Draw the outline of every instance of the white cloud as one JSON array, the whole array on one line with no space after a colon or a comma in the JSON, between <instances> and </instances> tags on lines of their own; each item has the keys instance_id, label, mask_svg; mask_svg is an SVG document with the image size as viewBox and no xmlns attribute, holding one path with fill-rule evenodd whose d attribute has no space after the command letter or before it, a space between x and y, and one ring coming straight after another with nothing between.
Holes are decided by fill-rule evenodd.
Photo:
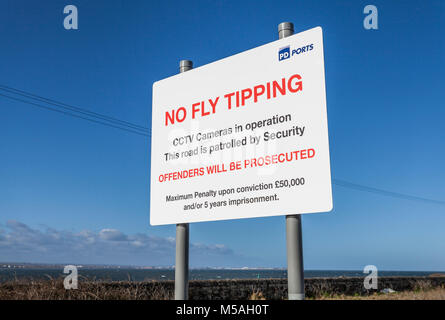
<instances>
[{"instance_id":1,"label":"white cloud","mask_svg":"<svg viewBox=\"0 0 445 320\"><path fill-rule=\"evenodd\" d=\"M99 233L100 238L104 240L117 241L128 241L128 240L127 236L118 230L114 229L102 229Z\"/></svg>"},{"instance_id":2,"label":"white cloud","mask_svg":"<svg viewBox=\"0 0 445 320\"><path fill-rule=\"evenodd\" d=\"M0 230L0 259L4 261L19 262L54 263L99 264L137 265L173 265L175 254L175 239L171 237L160 237L143 234L126 234L116 229L103 229L98 232L87 230L79 232L62 231L49 228L42 230L32 228L23 223L13 220L7 222ZM191 266L236 266L240 263L246 263L245 259L237 255L229 248L222 244L215 244L211 245L200 243L190 243Z\"/></svg>"}]
</instances>

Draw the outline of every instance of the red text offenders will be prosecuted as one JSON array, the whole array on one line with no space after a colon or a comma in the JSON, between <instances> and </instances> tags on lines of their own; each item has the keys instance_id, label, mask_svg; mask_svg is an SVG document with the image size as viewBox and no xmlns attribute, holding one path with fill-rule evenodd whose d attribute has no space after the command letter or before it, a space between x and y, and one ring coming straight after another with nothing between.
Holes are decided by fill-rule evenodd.
<instances>
[{"instance_id":1,"label":"red text offenders will be prosecuted","mask_svg":"<svg viewBox=\"0 0 445 320\"><path fill-rule=\"evenodd\" d=\"M316 153L312 147L308 149L305 149L271 155L266 155L266 156L247 159L243 161L235 161L230 163L227 167L223 164L211 165L204 167L194 168L186 170L166 173L159 175L158 180L160 182L174 181L176 180L192 178L198 176L208 175L231 171L240 170L250 168L261 167L276 164L301 160L314 158Z\"/></svg>"}]
</instances>

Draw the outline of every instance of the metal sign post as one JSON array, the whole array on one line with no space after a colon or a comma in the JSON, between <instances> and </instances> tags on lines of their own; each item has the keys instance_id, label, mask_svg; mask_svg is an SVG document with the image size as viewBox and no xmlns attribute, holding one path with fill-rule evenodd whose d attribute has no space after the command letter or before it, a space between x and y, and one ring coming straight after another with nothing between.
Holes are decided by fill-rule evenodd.
<instances>
[{"instance_id":1,"label":"metal sign post","mask_svg":"<svg viewBox=\"0 0 445 320\"><path fill-rule=\"evenodd\" d=\"M175 300L188 300L188 283L189 261L189 223L183 224L176 224L176 251L175 274ZM193 65L192 61L188 60L180 60L180 73L185 72L192 69Z\"/></svg>"},{"instance_id":2,"label":"metal sign post","mask_svg":"<svg viewBox=\"0 0 445 320\"><path fill-rule=\"evenodd\" d=\"M286 239L287 253L288 275L288 300L304 300L304 274L303 259L302 236L302 230L301 215L286 215ZM281 39L293 35L294 31L294 27L292 23L288 22L279 23L278 29L279 39Z\"/></svg>"}]
</instances>

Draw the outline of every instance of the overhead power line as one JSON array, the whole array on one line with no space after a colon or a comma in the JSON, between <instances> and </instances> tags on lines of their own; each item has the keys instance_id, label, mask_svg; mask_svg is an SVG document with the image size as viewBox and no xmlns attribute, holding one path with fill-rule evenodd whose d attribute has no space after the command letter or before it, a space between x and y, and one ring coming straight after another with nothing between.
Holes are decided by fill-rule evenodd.
<instances>
[{"instance_id":1,"label":"overhead power line","mask_svg":"<svg viewBox=\"0 0 445 320\"><path fill-rule=\"evenodd\" d=\"M35 103L18 98L6 95L0 93L0 96L6 97L6 98L10 99L24 103L37 107L48 110L56 112L67 115L73 117L81 119L100 124L106 126L115 128L136 134L143 136L149 137L150 135L146 133L141 132L132 130L122 127L108 123L97 120L91 118L83 117L83 116L61 110L47 106Z\"/></svg>"},{"instance_id":2,"label":"overhead power line","mask_svg":"<svg viewBox=\"0 0 445 320\"><path fill-rule=\"evenodd\" d=\"M8 98L52 111L58 112L78 118L105 125L109 124L110 127L112 127L135 133L142 135L150 136L150 128L142 126L126 121L102 114L61 102L21 90L0 84L0 90L6 91L6 92L38 102L37 103L15 97L12 97L8 95L1 95ZM50 107L42 105L42 102L50 106ZM63 111L67 110L71 112Z\"/></svg>"},{"instance_id":3,"label":"overhead power line","mask_svg":"<svg viewBox=\"0 0 445 320\"><path fill-rule=\"evenodd\" d=\"M386 190L371 187L353 183L343 180L336 179L332 179L333 184L358 191L373 193L385 196L387 196L407 200L415 201L424 202L442 205L445 205L445 201L436 200L432 199L415 196L401 193L394 192Z\"/></svg>"}]
</instances>

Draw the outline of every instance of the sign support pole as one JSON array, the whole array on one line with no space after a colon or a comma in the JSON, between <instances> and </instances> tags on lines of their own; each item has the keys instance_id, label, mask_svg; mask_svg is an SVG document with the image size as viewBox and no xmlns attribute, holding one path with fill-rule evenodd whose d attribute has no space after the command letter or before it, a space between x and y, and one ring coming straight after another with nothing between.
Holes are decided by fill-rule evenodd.
<instances>
[{"instance_id":1,"label":"sign support pole","mask_svg":"<svg viewBox=\"0 0 445 320\"><path fill-rule=\"evenodd\" d=\"M183 224L176 224L176 250L175 273L175 300L188 300L188 286L189 264L189 223ZM188 60L180 60L180 73L185 72L192 69L193 65L192 61Z\"/></svg>"},{"instance_id":2,"label":"sign support pole","mask_svg":"<svg viewBox=\"0 0 445 320\"><path fill-rule=\"evenodd\" d=\"M297 214L298 215L286 215L286 239L287 253L288 275L288 300L304 300L305 295L304 292L304 272L303 259L302 236L302 228L301 215ZM293 35L294 31L294 27L292 23L288 22L284 22L279 24L278 28L279 38L280 39Z\"/></svg>"}]
</instances>

